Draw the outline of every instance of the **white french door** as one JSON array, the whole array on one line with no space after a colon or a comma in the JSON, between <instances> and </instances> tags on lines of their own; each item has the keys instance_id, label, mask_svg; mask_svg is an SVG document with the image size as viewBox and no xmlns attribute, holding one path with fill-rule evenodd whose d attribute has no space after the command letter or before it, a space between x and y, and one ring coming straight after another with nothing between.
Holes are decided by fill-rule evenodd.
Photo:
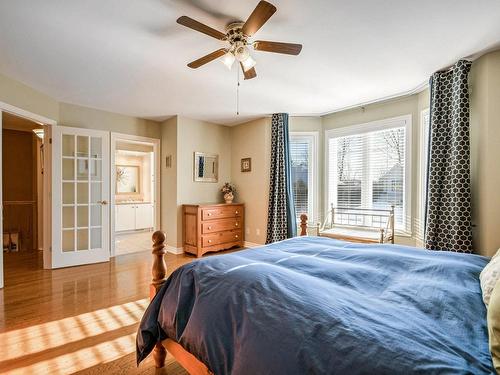
<instances>
[{"instance_id":1,"label":"white french door","mask_svg":"<svg viewBox=\"0 0 500 375\"><path fill-rule=\"evenodd\" d=\"M109 250L110 212L108 203L110 194L109 147L109 132L68 127L54 126L52 136L52 268L56 268L108 261L110 254Z\"/></svg>"},{"instance_id":2,"label":"white french door","mask_svg":"<svg viewBox=\"0 0 500 375\"><path fill-rule=\"evenodd\" d=\"M2 189L0 189L0 232L3 236L3 199L2 194L3 188L2 180L3 174L3 168L0 168L0 185ZM3 115L0 109L0 166L2 166L3 149L2 148L3 127L2 122ZM4 288L4 286L3 263L3 246L0 255L0 288Z\"/></svg>"}]
</instances>

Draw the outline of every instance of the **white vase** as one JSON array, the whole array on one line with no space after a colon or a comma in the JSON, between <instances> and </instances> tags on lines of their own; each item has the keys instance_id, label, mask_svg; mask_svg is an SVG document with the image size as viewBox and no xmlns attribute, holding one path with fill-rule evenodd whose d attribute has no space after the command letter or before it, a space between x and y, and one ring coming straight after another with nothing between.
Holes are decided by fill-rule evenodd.
<instances>
[{"instance_id":1,"label":"white vase","mask_svg":"<svg viewBox=\"0 0 500 375\"><path fill-rule=\"evenodd\" d=\"M232 192L231 192L224 194L224 199L226 204L229 204L233 202L234 196Z\"/></svg>"}]
</instances>

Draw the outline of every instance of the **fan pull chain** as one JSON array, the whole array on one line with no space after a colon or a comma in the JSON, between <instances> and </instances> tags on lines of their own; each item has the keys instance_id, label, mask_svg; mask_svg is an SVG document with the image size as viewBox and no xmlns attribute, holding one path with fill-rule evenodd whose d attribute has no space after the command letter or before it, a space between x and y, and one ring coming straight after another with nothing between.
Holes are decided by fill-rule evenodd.
<instances>
[{"instance_id":1,"label":"fan pull chain","mask_svg":"<svg viewBox=\"0 0 500 375\"><path fill-rule=\"evenodd\" d=\"M240 70L238 66L236 70L237 72L237 92L236 90L237 101L236 106L237 104L236 113L238 116L239 114L239 96L240 78Z\"/></svg>"}]
</instances>

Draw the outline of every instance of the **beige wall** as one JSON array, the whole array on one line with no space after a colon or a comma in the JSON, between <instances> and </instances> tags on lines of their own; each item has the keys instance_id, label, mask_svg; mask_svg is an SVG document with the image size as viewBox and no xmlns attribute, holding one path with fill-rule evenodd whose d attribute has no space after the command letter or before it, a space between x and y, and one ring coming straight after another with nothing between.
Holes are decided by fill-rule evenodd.
<instances>
[{"instance_id":1,"label":"beige wall","mask_svg":"<svg viewBox=\"0 0 500 375\"><path fill-rule=\"evenodd\" d=\"M95 129L154 138L159 139L161 135L160 124L156 122L113 113L66 103L60 103L59 108L59 125L91 129Z\"/></svg>"},{"instance_id":2,"label":"beige wall","mask_svg":"<svg viewBox=\"0 0 500 375\"><path fill-rule=\"evenodd\" d=\"M492 256L500 246L500 235L498 234L500 226L500 195L498 191L500 184L500 169L498 165L500 158L500 50L483 56L473 63L470 74L471 126L471 171L473 222L475 226L474 231L474 247L480 254Z\"/></svg>"},{"instance_id":3,"label":"beige wall","mask_svg":"<svg viewBox=\"0 0 500 375\"><path fill-rule=\"evenodd\" d=\"M59 118L59 103L55 100L46 95L19 82L0 74L0 101L44 117L57 121Z\"/></svg>"},{"instance_id":4,"label":"beige wall","mask_svg":"<svg viewBox=\"0 0 500 375\"><path fill-rule=\"evenodd\" d=\"M178 225L177 236L177 248L182 246L182 204L211 203L218 203L222 202L222 195L219 189L223 183L231 181L231 150L230 129L229 127L191 119L178 116L177 121L177 203L178 204L177 211ZM194 152L204 152L219 155L219 174L217 183L203 182L195 182L193 177L194 165Z\"/></svg>"},{"instance_id":5,"label":"beige wall","mask_svg":"<svg viewBox=\"0 0 500 375\"><path fill-rule=\"evenodd\" d=\"M167 242L169 246L178 248L182 246L182 204L210 203L218 203L222 201L222 196L219 189L224 182L231 181L231 136L229 127L177 116L161 124L162 154L162 228L167 234ZM219 179L218 183L195 182L193 177L194 165L194 152L205 152L219 155ZM172 155L172 167L168 168L165 165L165 159L167 155Z\"/></svg>"},{"instance_id":6,"label":"beige wall","mask_svg":"<svg viewBox=\"0 0 500 375\"><path fill-rule=\"evenodd\" d=\"M39 115L58 122L58 125L62 125L92 129L96 129L155 138L160 138L160 125L156 122L99 110L66 103L59 103L54 99L38 91L8 77L0 74L0 101L37 115Z\"/></svg>"},{"instance_id":7,"label":"beige wall","mask_svg":"<svg viewBox=\"0 0 500 375\"><path fill-rule=\"evenodd\" d=\"M235 184L237 191L235 200L246 204L245 225L245 237L246 241L260 244L264 244L266 239L267 213L269 186L270 144L271 139L270 118L263 118L239 125L231 128L232 162L232 170L231 168L232 182ZM251 172L241 172L241 167L240 163L242 158L251 158Z\"/></svg>"},{"instance_id":8,"label":"beige wall","mask_svg":"<svg viewBox=\"0 0 500 375\"><path fill-rule=\"evenodd\" d=\"M246 233L245 237L246 241L259 244L264 244L266 239L267 215L269 190L271 142L271 119L267 117L239 125L231 128L232 162L232 169L231 173L232 181L236 186L237 190L236 198L238 202L246 203L245 227ZM289 132L318 132L318 147L319 173L322 169L323 163L321 155L323 155L322 126L321 117L289 117ZM241 158L252 158L252 172L241 172ZM322 195L319 193L319 207L322 208ZM319 175L320 185L323 180L321 172Z\"/></svg>"},{"instance_id":9,"label":"beige wall","mask_svg":"<svg viewBox=\"0 0 500 375\"><path fill-rule=\"evenodd\" d=\"M178 247L177 229L177 117L173 117L164 122L160 125L161 131L161 159L160 163L161 177L161 229L166 233L168 246ZM167 168L165 163L167 155L171 157L171 166Z\"/></svg>"},{"instance_id":10,"label":"beige wall","mask_svg":"<svg viewBox=\"0 0 500 375\"><path fill-rule=\"evenodd\" d=\"M231 181L231 146L230 127L190 119L183 117L178 117L177 132L178 148L177 152L178 174L178 203L183 204L206 202L208 203L223 202L220 188L223 183ZM219 155L219 183L210 183L194 182L193 174L194 168L194 152L205 152Z\"/></svg>"}]
</instances>

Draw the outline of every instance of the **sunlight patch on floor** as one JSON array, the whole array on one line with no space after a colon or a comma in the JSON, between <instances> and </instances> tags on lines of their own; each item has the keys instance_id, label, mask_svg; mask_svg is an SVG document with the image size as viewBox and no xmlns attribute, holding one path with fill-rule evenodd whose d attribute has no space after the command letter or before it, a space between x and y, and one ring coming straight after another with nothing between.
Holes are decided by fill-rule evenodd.
<instances>
[{"instance_id":1,"label":"sunlight patch on floor","mask_svg":"<svg viewBox=\"0 0 500 375\"><path fill-rule=\"evenodd\" d=\"M45 360L26 366L8 370L6 373L0 370L0 374L18 375L39 374L67 374L97 365L112 361L131 353L135 351L135 333L112 340L100 343L91 347L84 348L76 351Z\"/></svg>"},{"instance_id":2,"label":"sunlight patch on floor","mask_svg":"<svg viewBox=\"0 0 500 375\"><path fill-rule=\"evenodd\" d=\"M135 333L128 334L140 320L150 301L146 298L62 319L15 330L0 333L0 373L5 373L4 367L9 374L66 373L114 360L135 350ZM115 333L110 341L100 342L97 336L108 333ZM65 353L65 346L72 344L73 348L71 353ZM81 340L82 349L77 345Z\"/></svg>"}]
</instances>

